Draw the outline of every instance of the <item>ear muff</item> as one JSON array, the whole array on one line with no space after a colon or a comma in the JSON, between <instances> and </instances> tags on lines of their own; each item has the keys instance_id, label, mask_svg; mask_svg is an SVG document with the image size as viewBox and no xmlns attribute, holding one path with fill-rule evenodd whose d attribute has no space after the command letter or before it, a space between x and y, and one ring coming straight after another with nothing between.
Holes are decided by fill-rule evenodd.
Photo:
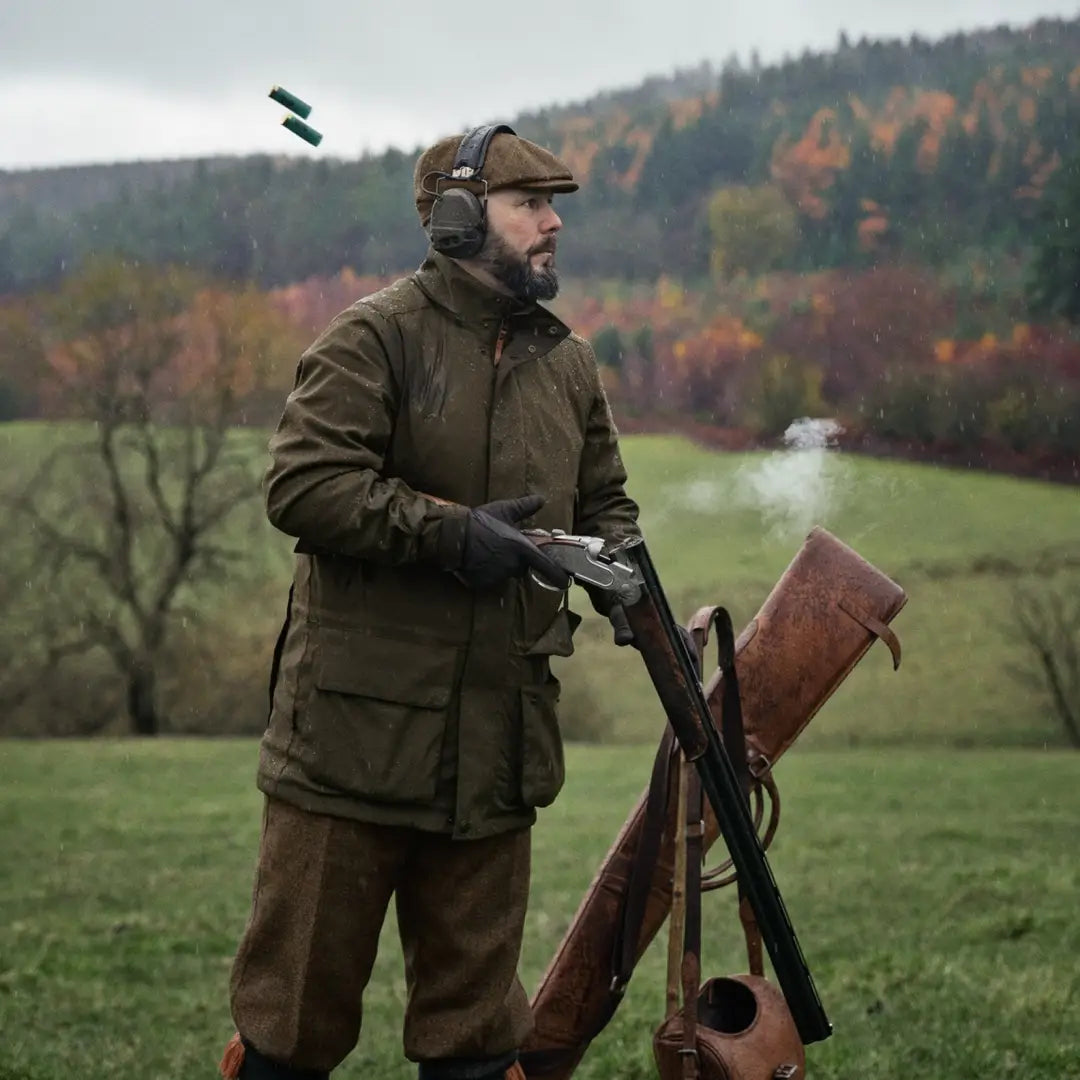
<instances>
[{"instance_id":1,"label":"ear muff","mask_svg":"<svg viewBox=\"0 0 1080 1080\"><path fill-rule=\"evenodd\" d=\"M486 235L486 191L483 199L465 188L455 187L436 194L429 225L429 233L432 246L436 251L453 258L472 258L482 249Z\"/></svg>"},{"instance_id":2,"label":"ear muff","mask_svg":"<svg viewBox=\"0 0 1080 1080\"><path fill-rule=\"evenodd\" d=\"M434 199L429 224L429 233L432 246L436 251L453 258L472 258L482 249L486 234L487 181L480 175L491 140L498 133L516 134L507 124L481 126L466 134L459 146L451 173L430 174L434 179ZM469 180L483 184L483 192L480 196L465 188L445 185L456 180Z\"/></svg>"}]
</instances>

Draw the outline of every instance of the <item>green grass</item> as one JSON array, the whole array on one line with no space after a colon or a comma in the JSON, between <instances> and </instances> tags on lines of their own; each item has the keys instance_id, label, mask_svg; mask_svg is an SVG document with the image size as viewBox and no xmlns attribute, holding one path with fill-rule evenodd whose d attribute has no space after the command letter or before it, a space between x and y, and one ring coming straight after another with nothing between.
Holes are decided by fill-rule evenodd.
<instances>
[{"instance_id":1,"label":"green grass","mask_svg":"<svg viewBox=\"0 0 1080 1080\"><path fill-rule=\"evenodd\" d=\"M811 1080L1017 1077L1080 1078L1080 928L1075 909L1080 880L1076 826L1080 810L1075 755L1020 750L955 753L913 749L808 751L798 747L779 767L785 814L772 862L836 1033L808 1051ZM246 916L258 829L259 797L253 786L254 741L0 743L0 1080L211 1079L221 1047L231 1032L226 989L230 960ZM521 972L528 987L535 985L604 852L647 776L652 747L571 748L568 788L536 828L534 885ZM663 1009L664 945L659 938L639 967L623 1006L575 1074L585 1080L652 1077L650 1038ZM400 1057L403 967L390 924L367 998L362 1044L335 1076L403 1080L415 1073ZM704 965L707 975L744 969L732 898L724 893L705 897Z\"/></svg>"},{"instance_id":2,"label":"green grass","mask_svg":"<svg viewBox=\"0 0 1080 1080\"><path fill-rule=\"evenodd\" d=\"M1076 576L1080 545L1080 492L1073 488L986 474L844 455L828 456L825 474L832 499L818 510L778 521L744 498L751 477L777 462L772 454L717 454L672 437L633 437L624 441L630 491L642 506L642 525L675 614L684 619L701 603L723 603L731 609L737 629L751 619L813 525L821 524L906 588L910 602L893 624L904 646L904 663L895 675L885 648L876 645L805 734L808 745L936 743L949 746L1038 745L1061 742L1062 733L1044 698L1013 678L1008 668L1023 657L1008 635L1012 589L1018 577L1066 566ZM630 741L651 738L656 730L651 689L637 659L610 649L607 630L596 622L584 628L581 656L562 665L559 672L572 683L583 669L595 694L607 702L617 736Z\"/></svg>"},{"instance_id":3,"label":"green grass","mask_svg":"<svg viewBox=\"0 0 1080 1080\"><path fill-rule=\"evenodd\" d=\"M894 624L904 646L904 666L894 675L885 648L875 646L803 736L808 746L935 744L944 747L1057 745L1064 737L1045 697L1014 678L1009 669L1024 656L1008 636L1012 589L1018 576L1058 569L1080 579L1080 492L1075 488L993 475L843 455L828 455L823 473L830 498L815 508L813 499L801 499L818 480L811 469L789 487L804 512L781 519L745 498L753 477L777 463L772 454L716 454L675 436L633 436L623 440L631 493L642 506L642 525L674 610L681 619L706 602L728 605L739 629L752 618L813 524L822 524L906 588L911 599ZM231 523L230 546L244 550L245 581L233 580L199 594L199 606L213 624L215 653L230 660L227 674L216 678L246 692L256 724L261 713L266 664L287 592L290 544L271 530L252 504ZM600 731L606 741L643 742L656 737L657 712L651 687L638 657L610 645L610 633L580 594L572 602L588 617L579 634L578 657L557 665L566 687L565 721L570 732ZM71 426L42 424L0 424L0 444L24 475L56 439L70 436ZM215 730L222 720L211 679L204 688L182 670L172 673L185 723ZM256 456L265 453L265 432L240 432ZM32 598L49 590L51 580L28 575L35 585L23 594Z\"/></svg>"}]
</instances>

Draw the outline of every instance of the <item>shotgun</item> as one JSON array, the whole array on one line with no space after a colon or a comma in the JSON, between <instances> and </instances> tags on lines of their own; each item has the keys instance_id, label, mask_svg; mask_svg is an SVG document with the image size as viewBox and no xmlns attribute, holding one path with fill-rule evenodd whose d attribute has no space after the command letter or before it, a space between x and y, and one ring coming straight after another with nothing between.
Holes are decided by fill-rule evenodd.
<instances>
[{"instance_id":1,"label":"shotgun","mask_svg":"<svg viewBox=\"0 0 1080 1080\"><path fill-rule=\"evenodd\" d=\"M570 535L559 531L525 530L525 534L582 586L607 594L621 606L670 724L687 760L694 763L743 889L753 909L780 987L804 1045L827 1039L832 1030L763 849L755 831L744 794L714 723L692 658L680 634L644 541L636 537L610 549L601 538Z\"/></svg>"}]
</instances>

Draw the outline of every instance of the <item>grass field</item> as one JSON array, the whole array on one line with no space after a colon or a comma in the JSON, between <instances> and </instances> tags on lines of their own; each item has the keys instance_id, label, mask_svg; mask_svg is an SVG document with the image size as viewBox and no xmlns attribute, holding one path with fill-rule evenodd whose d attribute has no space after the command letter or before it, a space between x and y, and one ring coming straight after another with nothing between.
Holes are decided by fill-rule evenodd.
<instances>
[{"instance_id":1,"label":"grass field","mask_svg":"<svg viewBox=\"0 0 1080 1080\"><path fill-rule=\"evenodd\" d=\"M1077 833L1080 804L1075 755L1034 751L796 750L779 767L785 814L772 862L836 1033L808 1051L811 1080L1080 1078L1080 922L1075 915L1080 879ZM128 1080L211 1080L220 1048L231 1033L225 993L230 958L246 916L259 815L251 740L0 744L0 1080ZM522 975L533 987L647 773L652 747L572 747L567 790L536 828L534 885ZM637 971L624 1004L575 1074L585 1080L644 1080L651 1075L650 1038L663 1009L663 943L658 940ZM366 1004L362 1044L335 1076L402 1080L415 1074L399 1055L404 979L390 925ZM704 963L707 974L744 969L731 896L706 897Z\"/></svg>"},{"instance_id":2,"label":"grass field","mask_svg":"<svg viewBox=\"0 0 1080 1080\"><path fill-rule=\"evenodd\" d=\"M728 605L739 629L753 616L813 524L822 524L905 587L911 600L894 625L904 645L904 666L894 675L883 647L875 647L802 738L807 746L936 744L943 747L1058 745L1064 738L1045 698L1016 680L1009 670L1023 655L1009 637L1012 590L1017 580L1034 575L1080 578L1080 492L1075 488L977 473L843 455L778 459L774 454L716 454L674 436L634 436L623 440L631 493L642 506L642 524L675 613L683 619L705 602ZM229 658L228 683L246 689L251 723L260 722L268 658L288 587L288 540L272 533L254 504L232 522L229 543L245 551L246 579L200 595L201 609L213 612L216 651ZM610 633L579 595L573 605L588 616L579 634L578 656L558 666L566 688L566 725L578 733L589 728L609 742L638 743L652 739L655 728L654 696L638 657L610 645ZM0 424L0 446L21 466L0 484L28 474L58 430L47 424ZM178 670L170 680L186 694L181 711L208 730L219 729L212 680ZM254 454L264 454L264 432L246 432ZM51 583L30 576L27 596L39 595Z\"/></svg>"},{"instance_id":3,"label":"grass field","mask_svg":"<svg viewBox=\"0 0 1080 1080\"><path fill-rule=\"evenodd\" d=\"M894 624L904 646L904 664L895 675L882 646L874 648L804 736L807 745L906 744L1037 746L1061 741L1061 732L1044 699L1013 679L1009 667L1023 655L1009 637L1012 590L1017 581L1033 575L1076 575L1080 544L1080 490L986 474L850 456L828 456L808 470L805 461L766 454L715 454L672 437L638 437L626 440L625 452L631 491L643 508L642 525L677 616L686 618L701 603L725 603L741 628L752 617L814 523L823 525L907 589L909 602ZM607 629L594 622L585 628L580 655L562 666L572 681L575 664L588 671L592 689L607 703L618 736L634 742L651 735L651 689L637 659L609 648ZM746 496L755 487L768 489L783 492L787 514L769 513L775 504Z\"/></svg>"}]
</instances>

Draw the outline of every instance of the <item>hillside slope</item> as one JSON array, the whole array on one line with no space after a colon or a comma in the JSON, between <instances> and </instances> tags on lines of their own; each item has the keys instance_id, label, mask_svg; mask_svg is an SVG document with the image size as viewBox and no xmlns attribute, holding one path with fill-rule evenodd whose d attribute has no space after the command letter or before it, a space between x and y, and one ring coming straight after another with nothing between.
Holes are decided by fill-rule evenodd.
<instances>
[{"instance_id":1,"label":"hillside slope","mask_svg":"<svg viewBox=\"0 0 1080 1080\"><path fill-rule=\"evenodd\" d=\"M1080 119L1080 17L1072 20L1044 20L1024 29L998 28L934 41L841 41L832 53L804 55L770 67L704 66L564 107L517 116L515 127L562 154L585 183L582 193L563 205L577 240L563 260L572 274L654 278L663 270L680 276L703 274L709 267L708 200L718 189L732 185L776 185L797 214L799 234L780 261L792 267L827 266L903 255L931 262L948 261L963 244L1022 249L1042 189L1069 150ZM359 272L382 273L415 265L424 248L411 205L412 152L394 151L356 161L258 157L0 174L0 294L55 280L92 251L117 250L147 262L177 261L219 273L277 285L350 266Z\"/></svg>"}]
</instances>

